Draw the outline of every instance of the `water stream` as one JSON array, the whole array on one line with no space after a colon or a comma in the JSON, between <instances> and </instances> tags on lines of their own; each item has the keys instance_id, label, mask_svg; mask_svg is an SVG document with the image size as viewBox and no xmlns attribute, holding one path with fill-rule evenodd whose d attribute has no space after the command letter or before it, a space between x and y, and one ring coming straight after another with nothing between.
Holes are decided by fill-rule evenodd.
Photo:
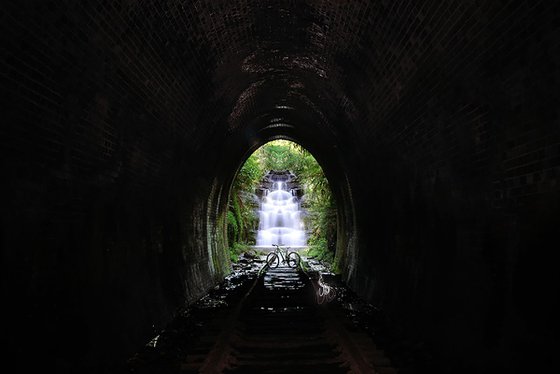
<instances>
[{"instance_id":1,"label":"water stream","mask_svg":"<svg viewBox=\"0 0 560 374\"><path fill-rule=\"evenodd\" d=\"M274 244L294 248L306 246L307 242L304 224L302 217L302 211L300 201L295 190L290 187L291 178L290 174L277 174L270 177L269 188L265 188L262 195L259 212L259 227L256 240L256 246L269 247Z\"/></svg>"}]
</instances>

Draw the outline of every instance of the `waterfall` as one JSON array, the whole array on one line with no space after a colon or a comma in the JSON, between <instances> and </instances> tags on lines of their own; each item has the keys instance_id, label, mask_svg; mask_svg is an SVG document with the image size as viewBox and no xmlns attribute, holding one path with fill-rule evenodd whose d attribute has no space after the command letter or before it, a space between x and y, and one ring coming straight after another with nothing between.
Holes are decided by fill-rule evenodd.
<instances>
[{"instance_id":1,"label":"waterfall","mask_svg":"<svg viewBox=\"0 0 560 374\"><path fill-rule=\"evenodd\" d=\"M274 244L290 247L297 247L306 246L306 238L300 202L294 189L290 188L288 183L291 179L290 174L281 173L267 176L270 182L268 188L264 188L261 199L259 212L259 227L256 240L256 246L271 246Z\"/></svg>"}]
</instances>

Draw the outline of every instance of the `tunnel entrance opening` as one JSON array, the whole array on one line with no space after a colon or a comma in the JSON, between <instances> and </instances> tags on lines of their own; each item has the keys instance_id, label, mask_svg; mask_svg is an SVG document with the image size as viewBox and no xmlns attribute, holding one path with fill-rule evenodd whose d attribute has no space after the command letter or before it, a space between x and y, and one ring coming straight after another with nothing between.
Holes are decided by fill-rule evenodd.
<instances>
[{"instance_id":1,"label":"tunnel entrance opening","mask_svg":"<svg viewBox=\"0 0 560 374\"><path fill-rule=\"evenodd\" d=\"M273 249L276 244L301 252L307 256L318 259L333 268L337 268L335 261L337 234L337 206L331 188L322 168L310 152L302 146L290 140L273 140L261 146L247 158L238 172L232 184L226 217L226 226L228 249L231 261L235 262L247 254L258 255Z\"/></svg>"}]
</instances>

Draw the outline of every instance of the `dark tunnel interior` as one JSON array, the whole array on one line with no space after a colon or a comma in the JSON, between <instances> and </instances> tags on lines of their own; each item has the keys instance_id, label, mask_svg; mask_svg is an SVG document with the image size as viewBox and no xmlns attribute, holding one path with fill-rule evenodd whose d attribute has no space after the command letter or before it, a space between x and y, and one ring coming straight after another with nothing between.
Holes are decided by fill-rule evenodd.
<instances>
[{"instance_id":1,"label":"dark tunnel interior","mask_svg":"<svg viewBox=\"0 0 560 374\"><path fill-rule=\"evenodd\" d=\"M550 368L557 354L559 279L557 262L560 195L560 29L560 7L557 1L367 0L180 1L132 0L53 1L31 0L1 2L2 71L1 180L3 331L6 355L19 367L38 366L65 373L88 364L110 363L127 358L172 318L178 308L199 298L231 272L226 253L225 213L233 179L246 158L260 146L273 139L290 139L306 147L322 165L338 204L337 254L343 257L342 278L355 293L378 306L410 337L424 343L434 357L433 372L471 373L534 372Z\"/></svg>"}]
</instances>

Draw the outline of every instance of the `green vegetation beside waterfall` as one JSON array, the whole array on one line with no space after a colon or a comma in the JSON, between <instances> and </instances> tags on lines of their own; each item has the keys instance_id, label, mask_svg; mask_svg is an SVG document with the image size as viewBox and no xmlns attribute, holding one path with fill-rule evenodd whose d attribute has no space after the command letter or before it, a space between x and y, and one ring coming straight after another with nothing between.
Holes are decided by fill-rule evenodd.
<instances>
[{"instance_id":1,"label":"green vegetation beside waterfall","mask_svg":"<svg viewBox=\"0 0 560 374\"><path fill-rule=\"evenodd\" d=\"M227 235L229 246L230 260L236 262L240 254L248 250L249 246L255 244L254 231L258 224L258 217L255 210L258 208L258 203L255 199L254 192L256 184L257 185L262 174L262 170L257 159L253 153L246 161L237 174L232 187L230 194L227 216Z\"/></svg>"},{"instance_id":2,"label":"green vegetation beside waterfall","mask_svg":"<svg viewBox=\"0 0 560 374\"><path fill-rule=\"evenodd\" d=\"M231 260L236 261L241 253L248 251L255 243L258 226L258 218L257 211L259 204L255 192L263 176L271 170L279 171L288 170L295 174L298 182L303 189L304 195L302 206L307 213L304 218L305 225L308 237L307 243L309 247L308 256L316 258L336 268L333 263L334 259L336 240L336 205L327 180L321 167L310 153L298 144L284 140L276 140L263 145L249 157L239 171L234 181L230 195L229 208L227 215L227 233Z\"/></svg>"}]
</instances>

